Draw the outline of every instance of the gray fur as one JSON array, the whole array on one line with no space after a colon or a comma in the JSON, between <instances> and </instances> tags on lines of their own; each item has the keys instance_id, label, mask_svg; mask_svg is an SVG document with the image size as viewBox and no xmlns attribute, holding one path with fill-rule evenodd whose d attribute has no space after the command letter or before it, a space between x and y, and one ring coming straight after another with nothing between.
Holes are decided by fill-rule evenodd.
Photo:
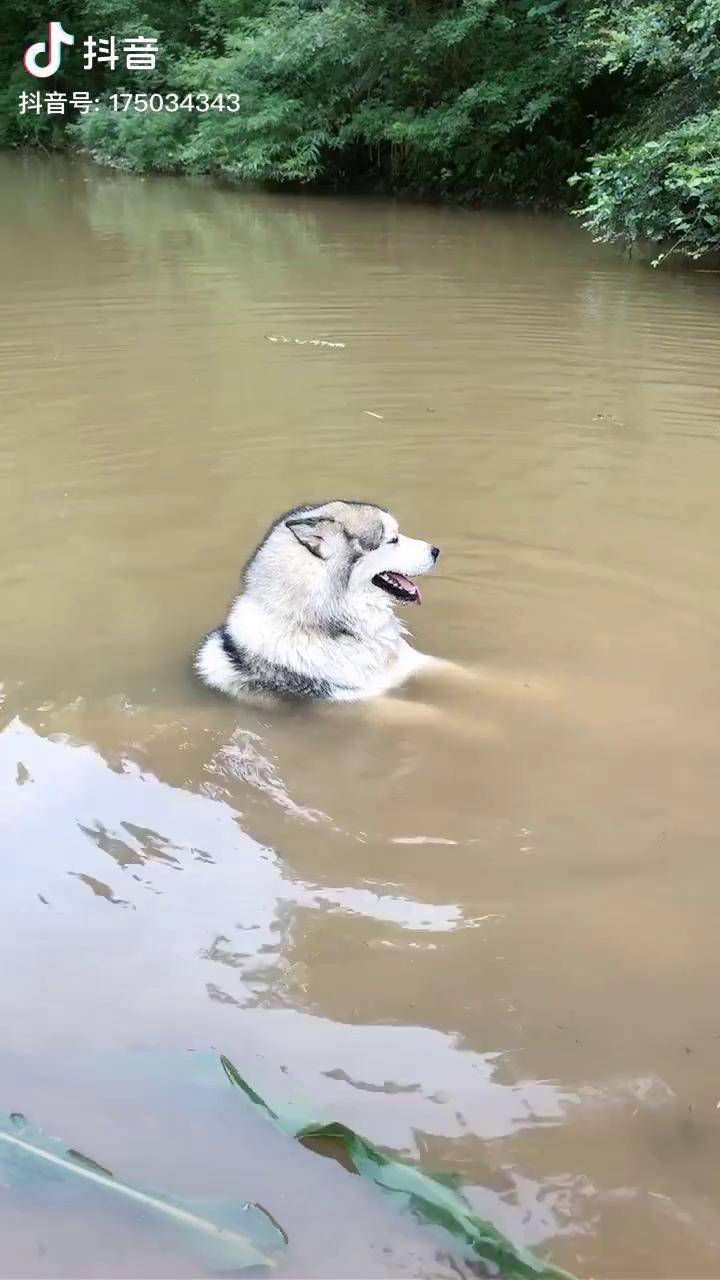
<instances>
[{"instance_id":1,"label":"gray fur","mask_svg":"<svg viewBox=\"0 0 720 1280\"><path fill-rule=\"evenodd\" d=\"M396 686L429 660L416 653L404 639L405 629L393 612L399 596L409 603L420 594L408 576L430 571L438 549L398 534L397 520L383 508L364 502L336 500L298 506L278 518L245 564L240 593L232 603L225 624L206 635L195 656L195 672L210 687L237 698L342 701L369 697Z\"/></svg>"}]
</instances>

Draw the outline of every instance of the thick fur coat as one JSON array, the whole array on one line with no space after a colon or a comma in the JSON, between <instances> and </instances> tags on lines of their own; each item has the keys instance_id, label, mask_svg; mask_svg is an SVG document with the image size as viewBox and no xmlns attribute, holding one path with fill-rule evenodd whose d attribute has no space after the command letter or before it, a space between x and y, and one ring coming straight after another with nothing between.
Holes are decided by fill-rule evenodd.
<instances>
[{"instance_id":1,"label":"thick fur coat","mask_svg":"<svg viewBox=\"0 0 720 1280\"><path fill-rule=\"evenodd\" d=\"M297 507L277 519L244 567L240 594L233 600L225 623L205 636L193 662L199 678L210 687L238 699L319 699L329 701L356 701L392 690L433 660L415 651L405 638L405 628L394 612L397 604L419 603L422 597L413 577L430 572L439 554L437 547L401 534L396 519L385 509L365 502L339 500Z\"/></svg>"}]
</instances>

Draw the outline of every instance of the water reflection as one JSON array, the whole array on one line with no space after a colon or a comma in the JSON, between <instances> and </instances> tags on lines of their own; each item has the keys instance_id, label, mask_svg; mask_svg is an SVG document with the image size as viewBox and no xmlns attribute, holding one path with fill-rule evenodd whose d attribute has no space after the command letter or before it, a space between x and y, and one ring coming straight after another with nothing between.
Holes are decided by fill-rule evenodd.
<instances>
[{"instance_id":1,"label":"water reflection","mask_svg":"<svg viewBox=\"0 0 720 1280\"><path fill-rule=\"evenodd\" d=\"M129 1043L160 1046L176 1037L176 1002L182 991L184 1035L221 1034L221 1023L199 1007L203 984L212 1010L230 1005L242 1010L242 1059L262 1064L262 1090L284 1094L289 1084L306 1098L317 1098L321 1081L322 1109L363 1130L378 1142L418 1157L429 1138L501 1137L538 1124L559 1123L569 1098L551 1082L501 1082L498 1053L476 1054L463 1047L462 1038L421 1026L369 1026L345 1024L316 1016L311 991L295 971L305 966L295 958L301 911L334 911L365 917L414 936L472 926L456 905L425 904L365 890L309 886L289 877L279 855L249 837L225 799L172 787L125 759L111 768L96 749L56 736L47 739L17 717L0 733L0 800L3 816L3 845L13 864L2 903L6 921L0 948L15 977L6 1001L14 1029L7 1037L11 1065L26 1060L21 1019L11 1016L27 1004L44 1013L44 1031L32 1033L32 1056L47 1052L58 1038L82 1043L89 1054ZM122 1055L104 1060L112 1079L124 1068ZM223 1044L237 1039L234 1027L223 1024ZM132 1000L118 1001L118 990L132 990ZM98 1010L88 1023L84 1012L90 1002ZM374 1094L373 1114L368 1115L365 1094ZM213 975L220 965L227 975L222 984ZM108 915L110 904L127 910ZM93 905L82 895L89 888Z\"/></svg>"},{"instance_id":2,"label":"water reflection","mask_svg":"<svg viewBox=\"0 0 720 1280\"><path fill-rule=\"evenodd\" d=\"M286 1097L288 1088L377 1141L424 1162L437 1161L464 1170L469 1154L470 1194L477 1208L514 1236L532 1242L591 1234L596 1215L625 1200L622 1186L604 1187L565 1171L530 1177L532 1142L517 1169L512 1151L523 1136L569 1123L582 1133L598 1109L604 1125L673 1106L673 1091L657 1076L622 1078L569 1089L547 1080L522 1079L514 1069L512 1053L472 1051L460 1036L413 1023L373 1025L325 1019L313 998L314 975L303 947L307 913L337 912L382 924L387 945L411 947L456 929L486 927L464 917L458 905L421 904L398 894L313 886L290 876L282 856L244 833L237 811L221 796L171 786L127 759L110 766L95 748L40 734L17 717L0 733L0 795L3 817L3 846L10 861L2 907L6 922L0 942L4 971L13 973L13 991L6 994L10 1064L27 1063L21 1010L30 1006L43 1015L31 1034L33 1057L74 1039L90 1054L134 1045L159 1048L183 1041L212 1042L241 1056L265 1094ZM683 1215L672 1196L651 1210ZM124 1059L105 1060L113 1077ZM270 763L254 775L262 789Z\"/></svg>"}]
</instances>

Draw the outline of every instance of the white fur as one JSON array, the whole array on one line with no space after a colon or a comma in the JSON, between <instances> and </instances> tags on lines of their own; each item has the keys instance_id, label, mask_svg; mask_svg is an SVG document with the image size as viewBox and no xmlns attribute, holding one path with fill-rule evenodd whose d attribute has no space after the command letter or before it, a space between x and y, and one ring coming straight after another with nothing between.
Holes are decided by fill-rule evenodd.
<instances>
[{"instance_id":1,"label":"white fur","mask_svg":"<svg viewBox=\"0 0 720 1280\"><path fill-rule=\"evenodd\" d=\"M225 626L234 645L254 661L331 684L333 701L354 701L376 696L395 688L435 660L416 652L405 639L406 629L395 614L393 598L371 581L381 571L393 571L410 577L427 573L434 565L433 549L428 543L399 534L393 516L369 505L332 502L305 512L309 527L294 533L284 518L276 524L246 568L243 592L232 602ZM195 661L198 674L211 687L234 697L248 697L246 678L231 662L216 631L202 644ZM361 551L362 539L382 522L382 543L375 550ZM302 515L294 521L302 525Z\"/></svg>"}]
</instances>

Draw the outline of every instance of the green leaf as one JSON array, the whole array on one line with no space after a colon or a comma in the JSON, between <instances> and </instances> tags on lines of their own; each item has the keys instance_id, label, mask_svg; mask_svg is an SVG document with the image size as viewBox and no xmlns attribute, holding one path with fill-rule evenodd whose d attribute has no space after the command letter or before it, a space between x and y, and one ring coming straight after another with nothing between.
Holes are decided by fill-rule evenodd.
<instances>
[{"instance_id":1,"label":"green leaf","mask_svg":"<svg viewBox=\"0 0 720 1280\"><path fill-rule=\"evenodd\" d=\"M230 1082L239 1088L247 1098L266 1113L279 1129L321 1153L341 1158L342 1163L373 1183L399 1206L413 1212L420 1220L443 1228L454 1237L463 1256L470 1261L484 1263L493 1274L498 1271L505 1280L572 1280L568 1273L543 1262L523 1247L513 1244L489 1223L476 1215L467 1199L451 1177L430 1175L411 1165L385 1153L342 1123L304 1120L297 1115L295 1107L271 1107L243 1078L229 1059L221 1055L221 1063Z\"/></svg>"},{"instance_id":2,"label":"green leaf","mask_svg":"<svg viewBox=\"0 0 720 1280\"><path fill-rule=\"evenodd\" d=\"M85 1179L111 1196L132 1201L145 1211L188 1233L202 1252L203 1258L216 1267L240 1269L271 1267L275 1264L275 1256L288 1241L279 1226L261 1206L248 1203L201 1205L135 1187L120 1181L89 1157L65 1147L63 1143L30 1126L22 1115L14 1113L8 1117L0 1117L0 1169L7 1180L21 1189L27 1185L33 1186L51 1174L65 1182L81 1184Z\"/></svg>"}]
</instances>

